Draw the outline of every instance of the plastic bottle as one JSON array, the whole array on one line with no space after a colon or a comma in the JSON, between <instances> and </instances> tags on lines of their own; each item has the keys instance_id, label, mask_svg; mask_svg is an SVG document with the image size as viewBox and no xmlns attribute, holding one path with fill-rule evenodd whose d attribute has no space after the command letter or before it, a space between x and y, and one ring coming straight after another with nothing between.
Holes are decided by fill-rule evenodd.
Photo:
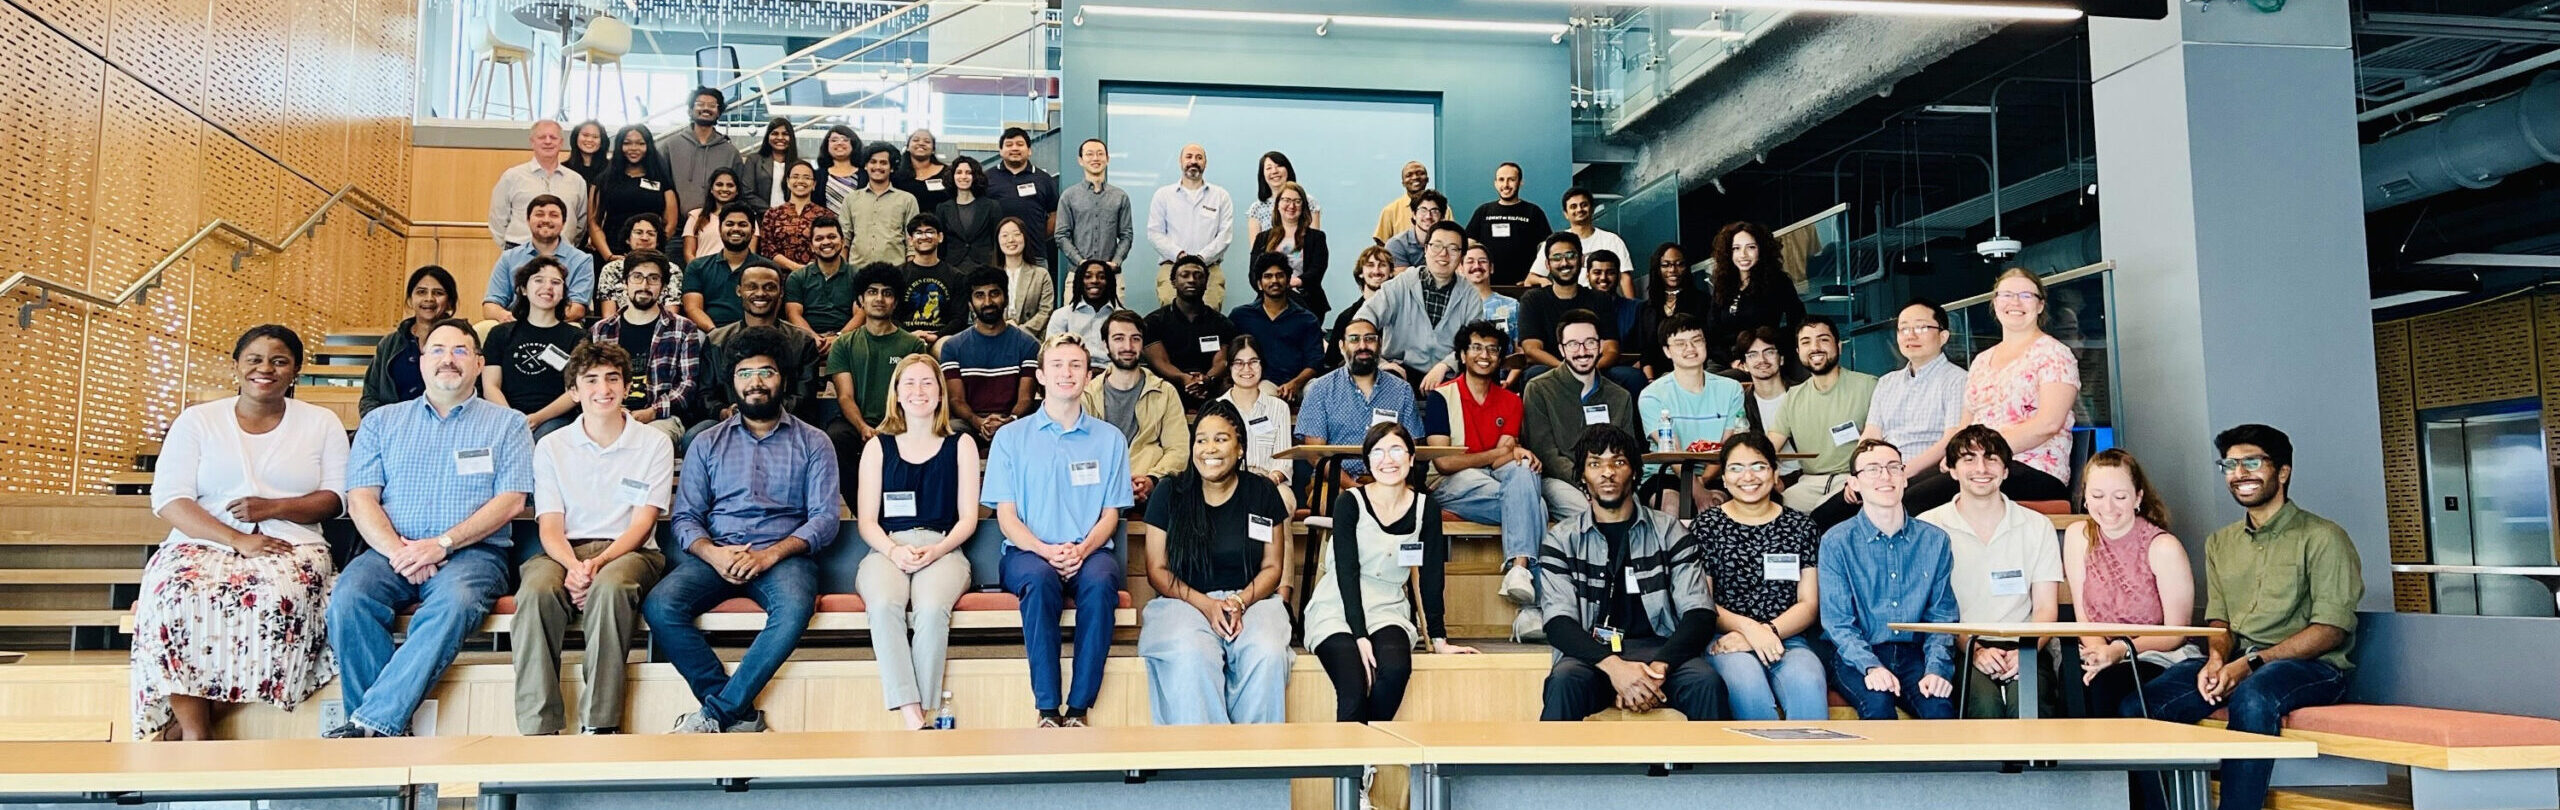
<instances>
[{"instance_id":1,"label":"plastic bottle","mask_svg":"<svg viewBox=\"0 0 2560 810\"><path fill-rule=\"evenodd\" d=\"M1675 445L1676 439L1672 425L1670 411L1664 409L1661 413L1661 424L1654 432L1654 451L1659 452L1673 452L1680 449Z\"/></svg>"},{"instance_id":2,"label":"plastic bottle","mask_svg":"<svg viewBox=\"0 0 2560 810\"><path fill-rule=\"evenodd\" d=\"M934 728L938 730L952 730L957 728L956 719L954 711L954 701L952 693L944 690L941 694L940 705L934 720Z\"/></svg>"}]
</instances>

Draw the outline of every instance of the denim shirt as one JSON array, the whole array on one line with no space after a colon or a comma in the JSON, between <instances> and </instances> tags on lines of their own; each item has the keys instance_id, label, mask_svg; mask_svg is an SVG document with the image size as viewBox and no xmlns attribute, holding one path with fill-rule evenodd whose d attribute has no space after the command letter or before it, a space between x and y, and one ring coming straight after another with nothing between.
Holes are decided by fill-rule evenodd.
<instances>
[{"instance_id":1,"label":"denim shirt","mask_svg":"<svg viewBox=\"0 0 2560 810\"><path fill-rule=\"evenodd\" d=\"M1871 648L1876 644L1922 642L1926 673L1953 678L1952 636L1937 634L1925 636L1888 629L1892 622L1955 622L1960 614L1950 583L1952 560L1945 531L1909 515L1898 532L1882 533L1863 512L1829 530L1821 539L1818 567L1821 624L1842 662L1861 672L1881 665Z\"/></svg>"}]
</instances>

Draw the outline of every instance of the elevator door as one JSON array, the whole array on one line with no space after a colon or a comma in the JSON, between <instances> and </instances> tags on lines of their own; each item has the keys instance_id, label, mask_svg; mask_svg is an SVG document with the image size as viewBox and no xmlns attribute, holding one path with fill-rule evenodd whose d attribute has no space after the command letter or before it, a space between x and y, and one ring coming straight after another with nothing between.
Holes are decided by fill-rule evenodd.
<instances>
[{"instance_id":1,"label":"elevator door","mask_svg":"<svg viewBox=\"0 0 2560 810\"><path fill-rule=\"evenodd\" d=\"M2432 563L2452 565L2547 566L2554 564L2549 458L2540 422L2538 401L2524 401L2430 411L2421 415L2423 452L2426 464L2427 524ZM2499 575L2434 575L2436 613L2512 616L2553 616L2555 607L2548 588L2522 577Z\"/></svg>"}]
</instances>

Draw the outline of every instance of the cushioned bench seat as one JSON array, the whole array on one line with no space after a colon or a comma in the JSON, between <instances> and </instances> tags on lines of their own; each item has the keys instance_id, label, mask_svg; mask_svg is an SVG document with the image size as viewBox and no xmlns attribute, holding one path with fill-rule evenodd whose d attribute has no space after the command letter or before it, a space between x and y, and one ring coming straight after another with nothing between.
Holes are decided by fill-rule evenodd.
<instances>
[{"instance_id":1,"label":"cushioned bench seat","mask_svg":"<svg viewBox=\"0 0 2560 810\"><path fill-rule=\"evenodd\" d=\"M2394 705L2344 704L2299 709L2286 717L2282 736L2315 742L2323 756L2319 763L2309 764L2299 780L2289 776L2283 764L2278 769L2278 786L2328 784L2381 784L2386 764L2409 768L2412 810L2524 810L2560 806L2560 719Z\"/></svg>"}]
</instances>

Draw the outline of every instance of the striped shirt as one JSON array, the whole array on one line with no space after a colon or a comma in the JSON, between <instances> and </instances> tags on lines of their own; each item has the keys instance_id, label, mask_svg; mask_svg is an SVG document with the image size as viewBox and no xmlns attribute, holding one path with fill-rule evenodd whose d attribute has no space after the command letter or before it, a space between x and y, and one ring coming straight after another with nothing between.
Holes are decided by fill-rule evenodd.
<instances>
[{"instance_id":1,"label":"striped shirt","mask_svg":"<svg viewBox=\"0 0 2560 810\"><path fill-rule=\"evenodd\" d=\"M975 413L982 415L1010 414L1020 404L1020 382L1037 370L1040 343L1021 328L1008 326L999 335L989 336L973 327L942 339L939 348L942 371L946 378L959 383L964 400Z\"/></svg>"},{"instance_id":2,"label":"striped shirt","mask_svg":"<svg viewBox=\"0 0 2560 810\"><path fill-rule=\"evenodd\" d=\"M444 534L502 493L530 494L534 489L533 440L522 413L476 397L467 399L440 415L424 397L379 407L364 417L349 453L345 484L349 491L374 488L395 530L402 538L427 538ZM511 533L500 530L480 542L497 547L511 546Z\"/></svg>"},{"instance_id":3,"label":"striped shirt","mask_svg":"<svg viewBox=\"0 0 2560 810\"><path fill-rule=\"evenodd\" d=\"M1906 458L1929 447L1965 421L1965 389L1968 373L1941 354L1916 368L1909 365L1879 377L1872 395L1868 416L1882 439L1893 444Z\"/></svg>"}]
</instances>

